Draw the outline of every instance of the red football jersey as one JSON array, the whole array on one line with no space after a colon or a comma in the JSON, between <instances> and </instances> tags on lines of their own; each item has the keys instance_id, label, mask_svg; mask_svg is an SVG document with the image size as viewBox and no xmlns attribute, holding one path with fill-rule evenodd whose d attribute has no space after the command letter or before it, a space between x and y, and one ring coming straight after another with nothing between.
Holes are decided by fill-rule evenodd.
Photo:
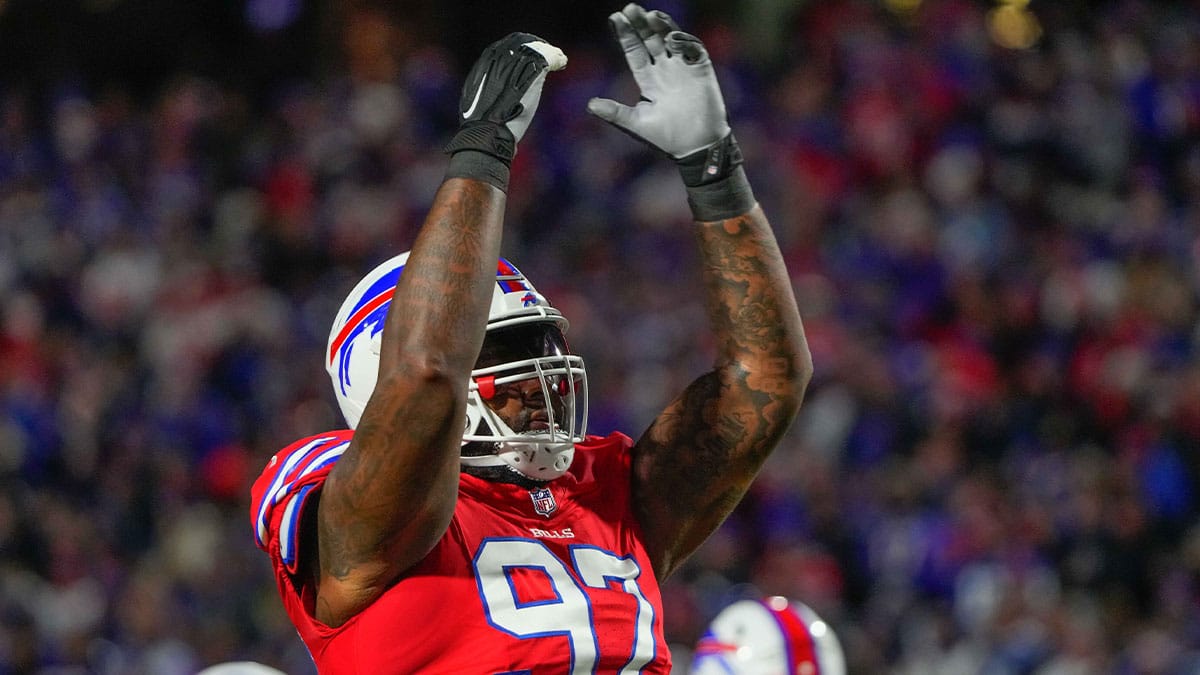
<instances>
[{"instance_id":1,"label":"red football jersey","mask_svg":"<svg viewBox=\"0 0 1200 675\"><path fill-rule=\"evenodd\" d=\"M323 675L375 675L424 673L561 675L583 673L669 673L672 661L662 633L662 598L630 503L630 437L617 433L578 444L570 471L543 489L532 490L461 475L458 502L450 527L431 552L372 604L338 628L330 628L312 618L313 589L295 575L302 509L349 443L352 431L340 431L304 439L275 455L253 487L251 514L259 546L270 555L285 608Z\"/></svg>"}]
</instances>

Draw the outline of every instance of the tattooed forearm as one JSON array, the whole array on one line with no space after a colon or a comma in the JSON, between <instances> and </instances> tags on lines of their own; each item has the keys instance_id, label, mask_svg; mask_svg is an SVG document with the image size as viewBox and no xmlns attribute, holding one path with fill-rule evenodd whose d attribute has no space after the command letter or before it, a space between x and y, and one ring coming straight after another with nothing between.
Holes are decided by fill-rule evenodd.
<instances>
[{"instance_id":1,"label":"tattooed forearm","mask_svg":"<svg viewBox=\"0 0 1200 675\"><path fill-rule=\"evenodd\" d=\"M458 468L467 381L482 344L499 250L504 193L482 182L450 178L440 188L395 289L380 345L380 365L374 392L359 421L352 440L324 484L318 510L319 588L316 609L320 619L334 626L370 602L405 569L425 555L445 531L457 500Z\"/></svg>"},{"instance_id":2,"label":"tattooed forearm","mask_svg":"<svg viewBox=\"0 0 1200 675\"><path fill-rule=\"evenodd\" d=\"M796 414L811 371L811 363L786 268L765 217L757 207L745 216L698 226L708 317L717 340L718 354L714 370L700 377L660 415L636 446L634 487L640 522L647 529L659 573L668 573L704 540L735 507L765 459L779 441Z\"/></svg>"},{"instance_id":3,"label":"tattooed forearm","mask_svg":"<svg viewBox=\"0 0 1200 675\"><path fill-rule=\"evenodd\" d=\"M752 375L760 379L757 385L768 391L777 389L807 365L794 359L800 348L796 341L802 338L795 302L786 270L774 239L759 211L717 223L704 223L698 230L704 262L704 279L709 317L721 348L720 358L737 362L749 359L766 371L757 371Z\"/></svg>"},{"instance_id":4,"label":"tattooed forearm","mask_svg":"<svg viewBox=\"0 0 1200 675\"><path fill-rule=\"evenodd\" d=\"M736 441L731 443L733 456L746 455L753 461L762 460L791 420L812 369L789 278L774 237L761 211L756 209L741 217L699 226L698 235L703 258L706 305L719 350L715 373L723 385L710 400L699 405L721 411L722 417L735 416L743 422L734 430L713 420L698 420L698 426Z\"/></svg>"},{"instance_id":5,"label":"tattooed forearm","mask_svg":"<svg viewBox=\"0 0 1200 675\"><path fill-rule=\"evenodd\" d=\"M493 274L498 254L503 195L483 182L449 181L441 190L416 242L392 304L398 311L390 312L381 357L381 372L385 372L398 352L407 352L414 348L435 348L454 361L451 365L459 369L469 369L478 354L484 328L480 313L467 310L487 305L491 287L480 280Z\"/></svg>"}]
</instances>

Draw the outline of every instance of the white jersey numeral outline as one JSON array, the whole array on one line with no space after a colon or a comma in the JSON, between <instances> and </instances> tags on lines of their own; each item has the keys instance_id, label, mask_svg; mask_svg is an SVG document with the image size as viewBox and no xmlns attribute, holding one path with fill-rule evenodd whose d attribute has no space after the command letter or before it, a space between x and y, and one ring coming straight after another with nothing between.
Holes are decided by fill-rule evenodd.
<instances>
[{"instance_id":1,"label":"white jersey numeral outline","mask_svg":"<svg viewBox=\"0 0 1200 675\"><path fill-rule=\"evenodd\" d=\"M520 639L567 635L571 650L571 675L595 674L599 659L599 649L591 602L584 587L624 591L637 599L633 646L628 661L619 672L623 675L637 674L655 658L657 645L652 631L656 613L637 582L642 570L632 555L622 557L596 546L574 545L569 547L575 574L542 542L530 539L510 538L493 538L482 541L473 562L477 585L489 625ZM523 569L543 572L556 597L530 602L521 602L511 579L510 570ZM614 582L620 586L616 590L609 587Z\"/></svg>"}]
</instances>

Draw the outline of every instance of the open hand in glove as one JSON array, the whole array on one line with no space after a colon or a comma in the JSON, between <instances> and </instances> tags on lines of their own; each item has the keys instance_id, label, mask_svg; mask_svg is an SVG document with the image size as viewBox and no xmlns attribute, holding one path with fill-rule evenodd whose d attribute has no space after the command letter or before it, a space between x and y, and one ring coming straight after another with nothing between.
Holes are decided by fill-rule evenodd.
<instances>
[{"instance_id":1,"label":"open hand in glove","mask_svg":"<svg viewBox=\"0 0 1200 675\"><path fill-rule=\"evenodd\" d=\"M643 100L632 107L605 98L594 98L587 103L589 112L649 144L677 160L705 149L729 135L730 131L724 103L711 60L699 39L682 31L668 15L660 11L648 11L633 3L608 17L611 27L622 48Z\"/></svg>"},{"instance_id":2,"label":"open hand in glove","mask_svg":"<svg viewBox=\"0 0 1200 675\"><path fill-rule=\"evenodd\" d=\"M604 98L593 98L587 103L589 112L666 154L676 161L689 194L689 203L698 221L720 220L747 212L756 204L742 168L743 157L730 129L725 105L711 60L701 41L693 35L683 32L667 14L631 3L608 19L641 93L642 100L632 107Z\"/></svg>"}]
</instances>

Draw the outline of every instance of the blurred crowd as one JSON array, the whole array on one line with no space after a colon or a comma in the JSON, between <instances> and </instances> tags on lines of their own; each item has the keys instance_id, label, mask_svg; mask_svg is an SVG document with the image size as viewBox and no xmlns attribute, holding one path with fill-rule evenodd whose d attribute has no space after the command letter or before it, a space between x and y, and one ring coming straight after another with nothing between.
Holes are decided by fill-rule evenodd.
<instances>
[{"instance_id":1,"label":"blurred crowd","mask_svg":"<svg viewBox=\"0 0 1200 675\"><path fill-rule=\"evenodd\" d=\"M752 593L788 595L808 603L839 632L852 673L1040 675L1200 673L1200 302L1200 13L1194 3L1033 3L1042 36L1029 50L998 46L986 2L840 0L806 4L746 2L778 21L706 21L699 27L717 67L756 195L770 216L789 266L817 369L802 413L737 512L664 587L666 632L681 673L707 621L729 600ZM362 273L410 244L441 177L463 71L469 66L388 15L365 9L347 17L342 64L319 78L290 78L263 92L180 73L147 102L118 87L89 88L66 79L45 89L0 86L0 674L189 675L216 661L254 659L298 675L313 668L278 601L267 558L254 548L247 511L249 484L274 451L302 436L342 426L320 356L335 309ZM567 337L589 365L592 431L639 434L666 400L711 364L686 198L672 165L584 113L588 97L637 98L616 46L600 42L564 46L571 65L548 80L540 110L514 164L504 251L573 322ZM663 5L687 26L687 5Z\"/></svg>"}]
</instances>

